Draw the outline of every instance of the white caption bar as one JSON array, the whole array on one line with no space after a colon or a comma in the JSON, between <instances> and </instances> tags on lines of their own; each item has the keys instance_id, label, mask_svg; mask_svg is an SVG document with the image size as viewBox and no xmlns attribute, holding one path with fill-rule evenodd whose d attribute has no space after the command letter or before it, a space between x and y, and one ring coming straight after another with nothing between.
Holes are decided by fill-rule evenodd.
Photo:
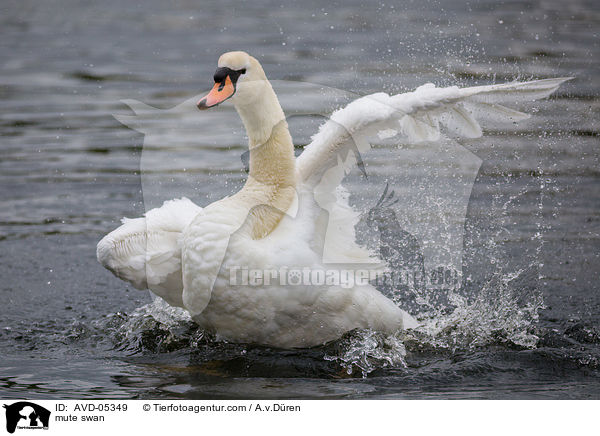
<instances>
[{"instance_id":1,"label":"white caption bar","mask_svg":"<svg viewBox=\"0 0 600 436\"><path fill-rule=\"evenodd\" d=\"M116 435L125 434L162 435L188 434L199 435L233 434L288 435L401 435L405 434L424 435L433 434L488 435L512 433L521 434L581 434L597 430L597 413L600 401L357 401L353 400L331 401L283 401L271 400L249 401L198 401L156 400L92 401L0 400L4 406L0 434L31 435Z\"/></svg>"}]
</instances>

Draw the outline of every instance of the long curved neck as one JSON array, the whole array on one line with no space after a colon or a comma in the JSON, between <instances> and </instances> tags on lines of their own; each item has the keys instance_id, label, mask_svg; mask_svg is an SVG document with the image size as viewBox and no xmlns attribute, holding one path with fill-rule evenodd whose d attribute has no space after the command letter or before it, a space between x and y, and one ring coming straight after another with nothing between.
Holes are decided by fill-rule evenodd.
<instances>
[{"instance_id":1,"label":"long curved neck","mask_svg":"<svg viewBox=\"0 0 600 436\"><path fill-rule=\"evenodd\" d=\"M250 160L250 170L248 179L244 187L238 194L248 202L252 210L250 214L252 237L258 239L267 236L277 225L294 200L296 183L295 176L295 160L293 143L283 111L273 90L269 85L267 92L262 93L260 100L250 105L235 105L237 110L245 126L249 138Z\"/></svg>"},{"instance_id":2,"label":"long curved neck","mask_svg":"<svg viewBox=\"0 0 600 436\"><path fill-rule=\"evenodd\" d=\"M236 103L235 107L245 126L248 135L251 149L254 146L264 143L271 137L273 128L282 121L285 121L285 115L280 105L277 97L269 82L264 82L264 86L260 95L260 97L247 104ZM289 146L291 146L291 137Z\"/></svg>"}]
</instances>

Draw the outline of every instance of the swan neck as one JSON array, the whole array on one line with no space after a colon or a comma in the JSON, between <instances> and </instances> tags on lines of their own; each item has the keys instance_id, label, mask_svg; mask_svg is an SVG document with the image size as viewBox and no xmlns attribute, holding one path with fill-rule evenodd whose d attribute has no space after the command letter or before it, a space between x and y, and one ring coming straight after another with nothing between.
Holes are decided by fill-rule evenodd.
<instances>
[{"instance_id":1,"label":"swan neck","mask_svg":"<svg viewBox=\"0 0 600 436\"><path fill-rule=\"evenodd\" d=\"M245 126L249 139L250 161L250 169L248 179L240 194L249 204L254 209L251 214L252 228L252 238L259 239L269 234L277 225L285 213L291 206L295 198L295 160L293 143L283 111L271 86L253 105L241 106L235 106Z\"/></svg>"},{"instance_id":2,"label":"swan neck","mask_svg":"<svg viewBox=\"0 0 600 436\"><path fill-rule=\"evenodd\" d=\"M285 115L281 107L274 91L268 82L264 93L261 93L260 98L246 104L236 104L235 107L245 127L250 143L250 148L264 143L271 137L274 127L278 125L281 121L285 120Z\"/></svg>"}]
</instances>

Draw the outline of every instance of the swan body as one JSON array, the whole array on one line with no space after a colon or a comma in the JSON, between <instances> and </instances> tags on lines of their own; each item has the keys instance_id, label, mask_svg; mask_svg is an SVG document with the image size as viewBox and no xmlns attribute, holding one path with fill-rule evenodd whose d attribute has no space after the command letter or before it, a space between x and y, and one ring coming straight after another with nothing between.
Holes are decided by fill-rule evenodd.
<instances>
[{"instance_id":1,"label":"swan body","mask_svg":"<svg viewBox=\"0 0 600 436\"><path fill-rule=\"evenodd\" d=\"M483 133L475 117L517 121L527 118L526 114L504 107L503 102L530 101L550 95L566 78L465 88L436 88L433 84L424 85L413 92L391 96L381 93L360 98L334 113L298 158L294 157L292 140L279 102L258 61L244 52L229 52L220 57L213 91L199 102L199 108L206 109L230 98L244 123L249 138L250 170L247 182L239 192L202 208L185 198L165 202L163 206L149 211L141 218L123 220L123 225L103 238L97 246L97 260L117 276L139 289L149 289L172 305L185 308L199 325L226 340L288 348L316 346L338 338L346 332L360 327L391 333L416 326L418 322L369 284L344 285L327 283L306 285L280 282L232 283L232 272L242 269L263 271L302 270L325 270L334 265L380 273L386 266L375 254L356 244L354 227L360 216L348 205L348 195L340 184L345 175L356 163L355 150L364 154L370 147L368 139L378 134L401 135L413 142L438 140L443 127L463 137L479 137Z\"/></svg>"}]
</instances>

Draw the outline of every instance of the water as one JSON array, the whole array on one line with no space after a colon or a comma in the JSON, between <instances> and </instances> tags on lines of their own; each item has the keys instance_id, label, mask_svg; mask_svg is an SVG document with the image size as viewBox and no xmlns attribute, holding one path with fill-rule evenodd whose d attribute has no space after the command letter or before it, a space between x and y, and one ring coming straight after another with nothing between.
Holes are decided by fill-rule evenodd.
<instances>
[{"instance_id":1,"label":"water","mask_svg":"<svg viewBox=\"0 0 600 436\"><path fill-rule=\"evenodd\" d=\"M247 4L225 1L196 6L191 2L163 2L86 4L66 2L4 2L0 16L2 67L0 71L1 134L0 287L0 396L7 398L600 398L600 258L600 200L598 163L599 7L593 2L480 2L469 7L454 1L361 6L361 2L286 4L264 1ZM169 164L141 177L143 135L120 124L111 114L132 115L121 99L137 99L158 108L172 108L208 89L219 53L242 48L259 58L271 79L311 83L362 95L374 91L401 92L425 83L472 85L515 79L576 76L549 100L527 106L534 117L523 124L489 128L484 138L461 144L481 160L465 219L462 258L464 286L461 291L413 295L408 291L393 296L424 322L419 330L389 337L371 332L353 332L333 344L310 350L281 351L262 347L219 343L196 329L184 314L165 307L145 293L130 288L97 265L94 244L124 216L140 216L153 186L186 186L202 206L236 190L246 177L239 157L245 149L244 132L230 107L198 119L198 133L179 131L170 137L188 157L198 154L189 175L171 172ZM381 146L365 157L368 180L357 171L349 177L353 203L367 211L389 182L401 194L404 185L389 147ZM310 89L299 99L281 97L288 112L300 114L289 121L296 144L306 145L320 118L301 114L329 111L331 102ZM151 166L175 154L169 143L145 145L143 162ZM378 235L363 222L359 224L361 239L376 245Z\"/></svg>"}]
</instances>

